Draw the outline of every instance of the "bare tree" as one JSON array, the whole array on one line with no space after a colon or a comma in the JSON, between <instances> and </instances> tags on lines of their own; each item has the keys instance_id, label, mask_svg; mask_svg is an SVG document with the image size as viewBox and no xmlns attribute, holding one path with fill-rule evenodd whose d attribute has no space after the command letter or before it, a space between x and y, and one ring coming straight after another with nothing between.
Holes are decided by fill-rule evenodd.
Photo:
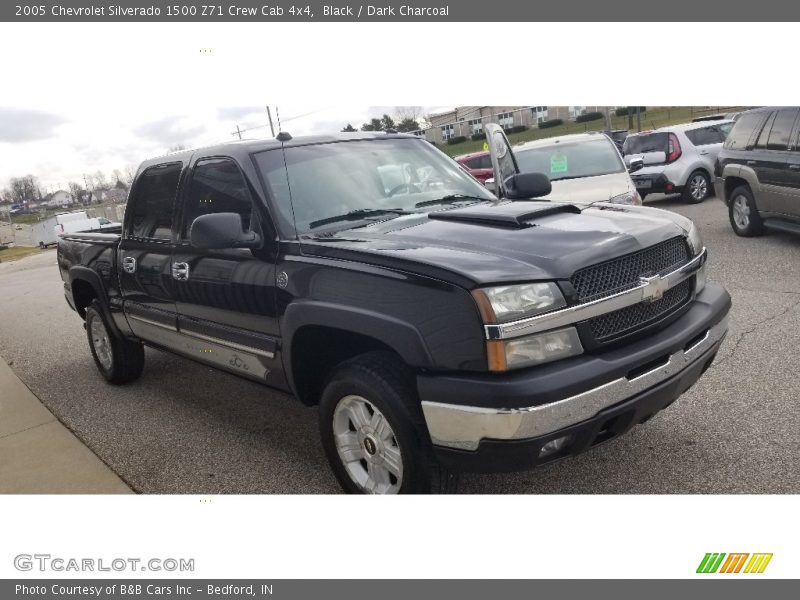
<instances>
[{"instance_id":1,"label":"bare tree","mask_svg":"<svg viewBox=\"0 0 800 600\"><path fill-rule=\"evenodd\" d=\"M27 176L9 179L9 187L10 197L13 202L19 202L37 200L41 200L42 195L38 178L33 175L25 175Z\"/></svg>"},{"instance_id":2,"label":"bare tree","mask_svg":"<svg viewBox=\"0 0 800 600\"><path fill-rule=\"evenodd\" d=\"M68 183L68 187L69 191L73 198L76 202L83 203L86 190L78 183L72 181Z\"/></svg>"},{"instance_id":3,"label":"bare tree","mask_svg":"<svg viewBox=\"0 0 800 600\"><path fill-rule=\"evenodd\" d=\"M100 169L92 176L93 182L93 188L102 190L109 189L108 181L104 173Z\"/></svg>"},{"instance_id":4,"label":"bare tree","mask_svg":"<svg viewBox=\"0 0 800 600\"><path fill-rule=\"evenodd\" d=\"M127 165L124 170L124 181L127 185L129 189L132 184L136 173L136 166L132 165Z\"/></svg>"}]
</instances>

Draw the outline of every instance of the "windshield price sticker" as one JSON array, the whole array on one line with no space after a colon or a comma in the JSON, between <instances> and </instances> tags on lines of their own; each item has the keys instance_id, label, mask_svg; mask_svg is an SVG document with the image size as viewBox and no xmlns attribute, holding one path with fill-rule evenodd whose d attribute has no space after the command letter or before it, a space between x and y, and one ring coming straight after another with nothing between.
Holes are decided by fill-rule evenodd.
<instances>
[{"instance_id":1,"label":"windshield price sticker","mask_svg":"<svg viewBox=\"0 0 800 600\"><path fill-rule=\"evenodd\" d=\"M568 170L568 161L566 156L562 154L555 154L551 156L550 166L550 170L551 174L560 173L566 173Z\"/></svg>"}]
</instances>

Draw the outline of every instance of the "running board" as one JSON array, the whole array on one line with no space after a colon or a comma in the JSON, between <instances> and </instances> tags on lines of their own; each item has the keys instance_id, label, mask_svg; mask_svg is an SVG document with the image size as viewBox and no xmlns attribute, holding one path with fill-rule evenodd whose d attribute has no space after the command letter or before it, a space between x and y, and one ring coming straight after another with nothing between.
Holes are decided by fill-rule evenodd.
<instances>
[{"instance_id":1,"label":"running board","mask_svg":"<svg viewBox=\"0 0 800 600\"><path fill-rule=\"evenodd\" d=\"M770 229L795 234L800 234L800 223L775 218L764 219L763 225Z\"/></svg>"}]
</instances>

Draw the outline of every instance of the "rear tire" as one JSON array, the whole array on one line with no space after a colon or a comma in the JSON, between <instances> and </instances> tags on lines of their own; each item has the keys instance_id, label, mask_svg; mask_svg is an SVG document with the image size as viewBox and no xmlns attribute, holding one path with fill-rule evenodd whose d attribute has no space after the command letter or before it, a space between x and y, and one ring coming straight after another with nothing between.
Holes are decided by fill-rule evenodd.
<instances>
[{"instance_id":1,"label":"rear tire","mask_svg":"<svg viewBox=\"0 0 800 600\"><path fill-rule=\"evenodd\" d=\"M692 173L687 180L682 196L686 202L694 204L699 204L709 197L711 192L711 183L708 175L703 170L697 170Z\"/></svg>"},{"instance_id":2,"label":"rear tire","mask_svg":"<svg viewBox=\"0 0 800 600\"><path fill-rule=\"evenodd\" d=\"M114 384L123 384L137 379L142 373L144 366L144 349L141 343L128 340L115 335L113 330L109 325L104 315L99 301L95 298L86 309L86 328L90 349L97 368L106 380Z\"/></svg>"},{"instance_id":3,"label":"rear tire","mask_svg":"<svg viewBox=\"0 0 800 600\"><path fill-rule=\"evenodd\" d=\"M730 196L729 209L729 217L732 228L737 235L744 237L753 237L762 235L764 231L763 223L755 203L752 192L748 186L743 185L734 189Z\"/></svg>"},{"instance_id":4,"label":"rear tire","mask_svg":"<svg viewBox=\"0 0 800 600\"><path fill-rule=\"evenodd\" d=\"M319 407L320 429L323 447L329 462L340 485L347 493L376 493L380 494L454 492L457 486L457 475L437 465L415 388L413 374L401 361L388 352L371 352L346 361L335 369L323 391Z\"/></svg>"}]
</instances>

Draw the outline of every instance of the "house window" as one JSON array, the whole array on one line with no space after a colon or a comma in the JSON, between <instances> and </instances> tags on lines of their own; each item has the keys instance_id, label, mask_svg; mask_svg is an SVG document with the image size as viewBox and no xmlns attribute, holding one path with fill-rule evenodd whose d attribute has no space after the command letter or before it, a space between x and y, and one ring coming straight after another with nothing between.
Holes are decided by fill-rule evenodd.
<instances>
[{"instance_id":1,"label":"house window","mask_svg":"<svg viewBox=\"0 0 800 600\"><path fill-rule=\"evenodd\" d=\"M532 115L537 122L540 123L548 120L548 106L538 106L532 108Z\"/></svg>"},{"instance_id":2,"label":"house window","mask_svg":"<svg viewBox=\"0 0 800 600\"><path fill-rule=\"evenodd\" d=\"M474 119L469 121L470 128L473 135L483 133L483 124L481 119Z\"/></svg>"},{"instance_id":3,"label":"house window","mask_svg":"<svg viewBox=\"0 0 800 600\"><path fill-rule=\"evenodd\" d=\"M454 124L449 124L441 127L441 133L443 139L448 140L454 136Z\"/></svg>"},{"instance_id":4,"label":"house window","mask_svg":"<svg viewBox=\"0 0 800 600\"><path fill-rule=\"evenodd\" d=\"M514 126L513 115L510 111L506 113L501 113L497 115L498 123L503 129L509 129Z\"/></svg>"},{"instance_id":5,"label":"house window","mask_svg":"<svg viewBox=\"0 0 800 600\"><path fill-rule=\"evenodd\" d=\"M575 118L585 113L585 111L586 107L582 106L570 106L569 108L570 118Z\"/></svg>"}]
</instances>

